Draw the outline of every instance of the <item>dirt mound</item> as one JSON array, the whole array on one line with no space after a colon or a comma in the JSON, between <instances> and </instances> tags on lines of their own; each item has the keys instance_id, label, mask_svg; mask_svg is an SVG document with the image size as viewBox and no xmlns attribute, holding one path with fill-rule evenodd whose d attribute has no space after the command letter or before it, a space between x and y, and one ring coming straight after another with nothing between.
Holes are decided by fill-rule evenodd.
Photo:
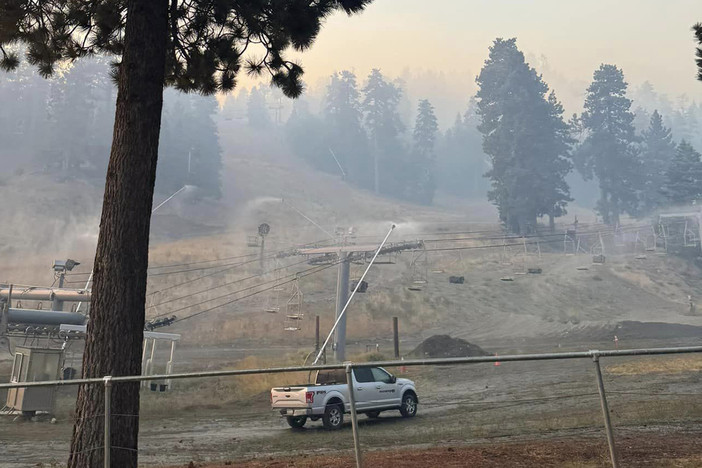
<instances>
[{"instance_id":1,"label":"dirt mound","mask_svg":"<svg viewBox=\"0 0 702 468\"><path fill-rule=\"evenodd\" d=\"M448 335L433 335L425 340L410 353L410 356L419 358L426 357L432 358L449 357L459 357L486 356L490 354L478 346L462 339L458 338L453 338Z\"/></svg>"}]
</instances>

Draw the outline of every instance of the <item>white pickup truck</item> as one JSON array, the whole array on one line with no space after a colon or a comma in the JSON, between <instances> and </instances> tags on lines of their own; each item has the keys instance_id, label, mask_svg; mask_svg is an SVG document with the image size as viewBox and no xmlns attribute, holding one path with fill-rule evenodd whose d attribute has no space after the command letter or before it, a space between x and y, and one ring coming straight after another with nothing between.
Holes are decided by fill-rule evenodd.
<instances>
[{"instance_id":1,"label":"white pickup truck","mask_svg":"<svg viewBox=\"0 0 702 468\"><path fill-rule=\"evenodd\" d=\"M314 384L279 387L271 389L271 401L273 409L278 410L292 428L300 428L306 424L308 418L314 421L321 419L325 428L331 430L342 428L344 413L350 413L349 393L344 370L318 371ZM396 377L380 367L366 367L353 369L353 383L356 411L365 414L371 418L377 418L382 411L399 410L403 417L413 417L417 413L418 399L414 383L410 380Z\"/></svg>"}]
</instances>

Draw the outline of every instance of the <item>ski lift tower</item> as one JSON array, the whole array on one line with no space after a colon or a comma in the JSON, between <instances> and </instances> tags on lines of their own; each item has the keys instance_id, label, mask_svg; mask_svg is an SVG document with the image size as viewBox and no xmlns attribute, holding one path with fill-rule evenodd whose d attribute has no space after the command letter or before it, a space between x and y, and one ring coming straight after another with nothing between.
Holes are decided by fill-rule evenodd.
<instances>
[{"instance_id":1,"label":"ski lift tower","mask_svg":"<svg viewBox=\"0 0 702 468\"><path fill-rule=\"evenodd\" d=\"M311 256L337 254L339 262L338 266L336 308L335 318L339 322L334 334L333 349L336 362L344 362L346 358L345 354L346 342L346 314L341 315L349 298L350 284L350 264L354 259L371 254L377 250L377 245L339 245L326 247L303 249L299 250L297 254ZM389 254L406 250L415 250L422 249L424 245L422 241L404 242L387 245L380 250L379 255Z\"/></svg>"},{"instance_id":2,"label":"ski lift tower","mask_svg":"<svg viewBox=\"0 0 702 468\"><path fill-rule=\"evenodd\" d=\"M265 238L270 232L270 225L266 223L261 223L258 228L258 234L261 238L260 247L259 263L262 271L264 267L264 256Z\"/></svg>"}]
</instances>

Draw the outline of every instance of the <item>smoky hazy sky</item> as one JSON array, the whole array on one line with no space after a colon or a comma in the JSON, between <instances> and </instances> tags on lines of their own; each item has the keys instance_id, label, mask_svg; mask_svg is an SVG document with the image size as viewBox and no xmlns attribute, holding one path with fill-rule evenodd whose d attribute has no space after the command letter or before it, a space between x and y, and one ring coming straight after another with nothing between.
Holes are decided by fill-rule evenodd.
<instances>
[{"instance_id":1,"label":"smoky hazy sky","mask_svg":"<svg viewBox=\"0 0 702 468\"><path fill-rule=\"evenodd\" d=\"M613 63L623 68L629 82L635 86L648 79L656 89L673 97L686 93L690 99L699 101L702 96L702 83L695 81L694 45L690 26L702 19L702 3L698 0L592 0L586 1L554 0L377 0L360 15L349 18L340 13L330 18L312 49L299 57L305 67L307 83L318 82L336 70L353 69L363 79L371 68L380 67L388 76L398 76L405 70L434 70L461 76L467 86L471 86L487 55L489 46L496 37L518 37L518 45L528 58L545 56L553 73L544 72L544 77L559 94L559 81L577 82L586 86L599 63Z\"/></svg>"}]
</instances>

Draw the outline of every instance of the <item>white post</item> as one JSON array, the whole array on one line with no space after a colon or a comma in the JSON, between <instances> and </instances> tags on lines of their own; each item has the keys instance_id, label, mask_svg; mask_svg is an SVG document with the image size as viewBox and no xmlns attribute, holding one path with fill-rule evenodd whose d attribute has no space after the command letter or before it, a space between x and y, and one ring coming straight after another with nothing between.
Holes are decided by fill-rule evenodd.
<instances>
[{"instance_id":1,"label":"white post","mask_svg":"<svg viewBox=\"0 0 702 468\"><path fill-rule=\"evenodd\" d=\"M168 375L172 374L173 368L174 354L176 345L176 341L174 339L171 343L170 359L169 360L166 367L166 374ZM167 379L166 384L169 391L172 389L172 379Z\"/></svg>"}]
</instances>

